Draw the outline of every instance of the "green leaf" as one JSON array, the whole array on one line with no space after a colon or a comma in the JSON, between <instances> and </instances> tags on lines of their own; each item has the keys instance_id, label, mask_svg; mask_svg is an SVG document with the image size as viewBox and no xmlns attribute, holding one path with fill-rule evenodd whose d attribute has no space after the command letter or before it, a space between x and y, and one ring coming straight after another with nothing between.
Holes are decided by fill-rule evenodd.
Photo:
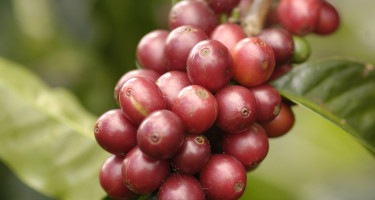
<instances>
[{"instance_id":1,"label":"green leaf","mask_svg":"<svg viewBox=\"0 0 375 200\"><path fill-rule=\"evenodd\" d=\"M352 135L373 152L375 152L375 125L374 121L375 117L375 67L371 64L360 62L352 59L332 58L330 59L307 63L297 66L292 70L274 82L273 84L283 96L307 108L312 110L340 127Z\"/></svg>"},{"instance_id":2,"label":"green leaf","mask_svg":"<svg viewBox=\"0 0 375 200\"><path fill-rule=\"evenodd\" d=\"M0 59L0 146L0 157L16 174L22 180L31 187L46 195L61 199L99 199L105 195L99 184L98 175L101 165L109 155L97 145L93 135L93 129L96 117L86 111L68 91L60 88L53 89L49 87L26 69L8 61Z\"/></svg>"},{"instance_id":3,"label":"green leaf","mask_svg":"<svg viewBox=\"0 0 375 200\"><path fill-rule=\"evenodd\" d=\"M293 106L292 109L295 115L296 122L291 131L282 137L274 138L270 138L269 143L270 147L266 157L255 170L248 172L248 176L247 187L241 200L256 199L285 200L315 200L319 199L342 200L350 200L354 199L369 200L373 200L375 196L374 183L375 185L375 161L373 154L349 134L339 127L308 109L298 106Z\"/></svg>"}]
</instances>

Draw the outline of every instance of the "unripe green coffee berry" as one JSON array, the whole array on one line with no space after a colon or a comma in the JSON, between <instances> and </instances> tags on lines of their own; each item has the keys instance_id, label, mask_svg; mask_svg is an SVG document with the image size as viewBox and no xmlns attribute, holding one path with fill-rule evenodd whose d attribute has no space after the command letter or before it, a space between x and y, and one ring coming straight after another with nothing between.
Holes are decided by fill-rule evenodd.
<instances>
[{"instance_id":1,"label":"unripe green coffee berry","mask_svg":"<svg viewBox=\"0 0 375 200\"><path fill-rule=\"evenodd\" d=\"M311 51L310 45L307 40L303 37L293 35L294 45L294 54L292 59L292 63L302 63L304 62L309 58Z\"/></svg>"}]
</instances>

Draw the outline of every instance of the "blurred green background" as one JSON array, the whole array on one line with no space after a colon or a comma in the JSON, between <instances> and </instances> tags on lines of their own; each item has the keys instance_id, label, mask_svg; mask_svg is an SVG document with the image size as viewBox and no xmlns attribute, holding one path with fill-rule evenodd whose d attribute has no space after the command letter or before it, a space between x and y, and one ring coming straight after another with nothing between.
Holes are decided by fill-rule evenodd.
<instances>
[{"instance_id":1,"label":"blurred green background","mask_svg":"<svg viewBox=\"0 0 375 200\"><path fill-rule=\"evenodd\" d=\"M122 1L106 0L1 0L0 5L0 56L25 66L37 74L52 87L64 87L74 92L85 108L96 115L117 107L113 98L113 88L119 78L127 71L135 68L135 48L141 37L150 31L156 29L167 29L167 14L171 4L170 0L128 0ZM307 199L360 199L365 200L375 199L373 188L375 177L375 162L372 154L365 149L351 136L312 113L301 108L295 108L297 122L291 133L284 137L272 140L269 155L259 168L249 175L249 185L246 193L258 199L273 199L270 191L262 191L262 188L272 188L276 191L288 190L293 184L304 184L305 191L297 191L292 194L287 193L277 199L291 199L288 197L300 194ZM335 34L323 37L314 35L306 36L312 47L312 55L310 60L333 56L354 57L375 64L375 25L373 21L375 17L375 0L331 0L330 2L339 10L342 22L340 28ZM50 199L22 184L4 164L0 164L0 199L28 200L33 199ZM285 173L294 172L288 180ZM286 188L278 188L282 184Z\"/></svg>"}]
</instances>

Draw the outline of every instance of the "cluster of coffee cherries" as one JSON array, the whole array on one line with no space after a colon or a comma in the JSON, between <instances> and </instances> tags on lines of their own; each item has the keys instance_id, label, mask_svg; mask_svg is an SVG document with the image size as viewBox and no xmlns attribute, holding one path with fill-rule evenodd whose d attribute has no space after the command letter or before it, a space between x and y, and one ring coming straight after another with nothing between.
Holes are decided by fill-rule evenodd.
<instances>
[{"instance_id":1,"label":"cluster of coffee cherries","mask_svg":"<svg viewBox=\"0 0 375 200\"><path fill-rule=\"evenodd\" d=\"M293 63L305 62L309 54L308 42L302 37L310 33L329 35L337 29L339 22L337 11L332 5L323 0L282 0L273 2L263 30L255 36L247 36L239 23L218 20L222 15L233 16L229 13L236 11L245 16L257 0L187 0L176 3L170 10L169 19L170 30L155 30L147 34L139 41L136 51L137 61L140 68L125 73L115 85L115 98L120 108L107 111L97 119L94 132L98 144L105 150L112 154L104 163L100 172L100 184L110 197L116 199L128 199L147 194L151 194L161 200L192 199L190 200L213 199L228 200L240 198L245 190L247 181L247 173L256 168L266 157L269 147L269 138L280 137L289 131L294 123L294 116L289 103L283 100L279 93L269 82L276 79L291 69Z\"/></svg>"}]
</instances>

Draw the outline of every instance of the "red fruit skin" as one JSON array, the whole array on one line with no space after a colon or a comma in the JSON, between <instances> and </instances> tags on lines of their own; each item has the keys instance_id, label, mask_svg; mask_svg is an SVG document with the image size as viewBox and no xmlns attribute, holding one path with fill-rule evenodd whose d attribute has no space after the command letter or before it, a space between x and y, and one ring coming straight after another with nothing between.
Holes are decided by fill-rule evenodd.
<instances>
[{"instance_id":1,"label":"red fruit skin","mask_svg":"<svg viewBox=\"0 0 375 200\"><path fill-rule=\"evenodd\" d=\"M205 136L201 135L187 135L184 142L178 153L173 157L172 161L172 165L177 172L181 174L193 175L200 172L205 166L209 159L211 155L210 145L209 141Z\"/></svg>"},{"instance_id":2,"label":"red fruit skin","mask_svg":"<svg viewBox=\"0 0 375 200\"><path fill-rule=\"evenodd\" d=\"M208 4L215 13L219 14L224 13L229 13L230 15L231 10L239 4L240 0L207 0Z\"/></svg>"},{"instance_id":3,"label":"red fruit skin","mask_svg":"<svg viewBox=\"0 0 375 200\"><path fill-rule=\"evenodd\" d=\"M246 171L241 162L232 156L227 154L216 154L212 155L206 166L200 174L200 180L202 187L207 195L208 199L217 199L234 200L239 199L242 195L246 187L247 179L246 175Z\"/></svg>"},{"instance_id":4,"label":"red fruit skin","mask_svg":"<svg viewBox=\"0 0 375 200\"><path fill-rule=\"evenodd\" d=\"M266 82L271 75L274 69L275 65L275 58L274 53L271 47L263 40L257 37L248 37L238 42L232 50L231 54L233 59L233 78L240 84L246 87L252 87Z\"/></svg>"},{"instance_id":5,"label":"red fruit skin","mask_svg":"<svg viewBox=\"0 0 375 200\"><path fill-rule=\"evenodd\" d=\"M142 122L138 128L137 135L137 143L142 152L151 158L164 160L173 157L178 151L182 145L184 141L185 135L185 131L184 124L180 117L174 113L168 110L159 110L152 113L145 118Z\"/></svg>"},{"instance_id":6,"label":"red fruit skin","mask_svg":"<svg viewBox=\"0 0 375 200\"><path fill-rule=\"evenodd\" d=\"M161 186L159 191L158 194L158 199L161 200L175 200L179 199L190 200L204 200L206 199L205 194L199 182L195 177L186 175L174 174L166 179L162 186Z\"/></svg>"},{"instance_id":7,"label":"red fruit skin","mask_svg":"<svg viewBox=\"0 0 375 200\"><path fill-rule=\"evenodd\" d=\"M257 113L257 109L256 100L253 94L249 89L239 85L231 85L233 86L228 86L217 92L215 95L218 105L218 114L216 124L222 130L228 132L241 132L247 129L255 122Z\"/></svg>"},{"instance_id":8,"label":"red fruit skin","mask_svg":"<svg viewBox=\"0 0 375 200\"><path fill-rule=\"evenodd\" d=\"M304 36L312 32L315 28L319 16L321 4L321 0L280 0L277 10L278 17L280 22L286 29L292 33L300 36Z\"/></svg>"},{"instance_id":9,"label":"red fruit skin","mask_svg":"<svg viewBox=\"0 0 375 200\"><path fill-rule=\"evenodd\" d=\"M123 160L121 168L122 176L123 180L128 188L135 193L140 194L148 194L156 191L167 177L169 168L169 162L165 160L156 160L151 158L146 155L140 150L138 146L136 146L131 150L130 150Z\"/></svg>"},{"instance_id":10,"label":"red fruit skin","mask_svg":"<svg viewBox=\"0 0 375 200\"><path fill-rule=\"evenodd\" d=\"M225 45L218 41L214 40L204 40L195 45L191 51L187 60L187 71L188 77L191 83L202 86L209 90L210 92L214 93L227 85L231 81L233 73L233 62L230 53Z\"/></svg>"},{"instance_id":11,"label":"red fruit skin","mask_svg":"<svg viewBox=\"0 0 375 200\"><path fill-rule=\"evenodd\" d=\"M267 82L271 82L277 79L282 76L288 72L293 68L291 64L286 64L275 68L271 76L268 80Z\"/></svg>"},{"instance_id":12,"label":"red fruit skin","mask_svg":"<svg viewBox=\"0 0 375 200\"><path fill-rule=\"evenodd\" d=\"M164 53L163 55L164 50L165 42L169 34L169 31L165 30L155 30L151 32L142 37L137 46L136 50L136 54L137 60L140 66L146 69L154 70L155 71L161 74L166 72L167 70L164 65L164 59L163 61Z\"/></svg>"},{"instance_id":13,"label":"red fruit skin","mask_svg":"<svg viewBox=\"0 0 375 200\"><path fill-rule=\"evenodd\" d=\"M291 34L286 30L282 28L269 28L262 30L258 36L256 36L266 41L272 48L274 52L275 56L275 60L277 65L281 65L289 62L292 58L294 54L294 42Z\"/></svg>"},{"instance_id":14,"label":"red fruit skin","mask_svg":"<svg viewBox=\"0 0 375 200\"><path fill-rule=\"evenodd\" d=\"M198 27L190 25L185 25L176 28L172 30L167 39L165 44L164 53L164 63L168 71L186 71L186 62L189 55L191 49L200 41L208 39L208 37L204 31Z\"/></svg>"},{"instance_id":15,"label":"red fruit skin","mask_svg":"<svg viewBox=\"0 0 375 200\"><path fill-rule=\"evenodd\" d=\"M134 124L139 125L144 118L152 112L158 110L166 109L166 101L159 88L156 83L150 80L144 78L136 77L138 78L133 78L127 81L123 86L120 91L119 96L120 105L122 110L129 120L133 122Z\"/></svg>"},{"instance_id":16,"label":"red fruit skin","mask_svg":"<svg viewBox=\"0 0 375 200\"><path fill-rule=\"evenodd\" d=\"M119 106L119 93L124 83L128 80L132 78L139 77L145 78L150 80L154 82L160 77L160 74L157 72L153 70L147 69L135 69L125 73L118 81L114 89L114 97Z\"/></svg>"},{"instance_id":17,"label":"red fruit skin","mask_svg":"<svg viewBox=\"0 0 375 200\"><path fill-rule=\"evenodd\" d=\"M272 85L268 84L263 84L258 86L250 88L254 95L257 103L257 112L256 121L262 123L268 122L275 118L279 113L282 99L279 93Z\"/></svg>"},{"instance_id":18,"label":"red fruit skin","mask_svg":"<svg viewBox=\"0 0 375 200\"><path fill-rule=\"evenodd\" d=\"M289 132L289 130L293 127L295 120L294 114L289 105L283 102L281 105L280 113L276 116L276 118L271 121L267 123L262 124L262 125L266 132L269 138L273 138L282 136Z\"/></svg>"},{"instance_id":19,"label":"red fruit skin","mask_svg":"<svg viewBox=\"0 0 375 200\"><path fill-rule=\"evenodd\" d=\"M324 0L322 3L318 19L314 32L321 35L327 35L331 34L336 31L339 26L340 22L340 18L338 13L335 7L328 2Z\"/></svg>"},{"instance_id":20,"label":"red fruit skin","mask_svg":"<svg viewBox=\"0 0 375 200\"><path fill-rule=\"evenodd\" d=\"M243 132L239 133L227 133L223 134L222 139L222 144L224 152L233 156L239 160L242 163L246 170L250 170L253 169L259 165L259 163L263 161L267 154L269 149L269 144L267 135L265 131L260 124L254 123L251 128Z\"/></svg>"},{"instance_id":21,"label":"red fruit skin","mask_svg":"<svg viewBox=\"0 0 375 200\"><path fill-rule=\"evenodd\" d=\"M210 36L211 39L216 40L222 43L230 50L235 46L235 44L246 37L246 35L240 25L233 23L225 23L218 25L212 32Z\"/></svg>"},{"instance_id":22,"label":"red fruit skin","mask_svg":"<svg viewBox=\"0 0 375 200\"><path fill-rule=\"evenodd\" d=\"M172 107L172 111L181 117L184 122L187 132L193 134L197 134L202 133L211 127L214 123L216 119L217 115L218 108L217 103L215 98L208 90L201 86L197 85L190 85L181 90L178 95L175 99Z\"/></svg>"},{"instance_id":23,"label":"red fruit skin","mask_svg":"<svg viewBox=\"0 0 375 200\"><path fill-rule=\"evenodd\" d=\"M115 154L126 154L132 147L136 145L136 139L137 127L130 122L123 113L120 109L115 109L108 111L103 114L97 119L94 130L94 134L97 142L103 149L110 153Z\"/></svg>"},{"instance_id":24,"label":"red fruit skin","mask_svg":"<svg viewBox=\"0 0 375 200\"><path fill-rule=\"evenodd\" d=\"M156 81L156 83L159 87L163 94L167 102L167 109L171 110L172 108L173 102L174 100L177 96L180 91L185 87L190 85L191 84L189 80L188 76L186 72L178 71L170 71L160 76Z\"/></svg>"},{"instance_id":25,"label":"red fruit skin","mask_svg":"<svg viewBox=\"0 0 375 200\"><path fill-rule=\"evenodd\" d=\"M123 158L118 156L112 155L110 157L106 159L106 160L102 166L99 174L99 178L101 186L107 194L111 197L115 199L127 199L135 196L136 194L129 190L126 185L123 181L121 173L121 168L123 160Z\"/></svg>"},{"instance_id":26,"label":"red fruit skin","mask_svg":"<svg viewBox=\"0 0 375 200\"><path fill-rule=\"evenodd\" d=\"M191 25L196 26L203 30L208 36L212 31L220 22L219 18L213 11L205 2L201 1L180 1L173 6L170 11L168 16L169 24L171 30L183 25Z\"/></svg>"}]
</instances>

